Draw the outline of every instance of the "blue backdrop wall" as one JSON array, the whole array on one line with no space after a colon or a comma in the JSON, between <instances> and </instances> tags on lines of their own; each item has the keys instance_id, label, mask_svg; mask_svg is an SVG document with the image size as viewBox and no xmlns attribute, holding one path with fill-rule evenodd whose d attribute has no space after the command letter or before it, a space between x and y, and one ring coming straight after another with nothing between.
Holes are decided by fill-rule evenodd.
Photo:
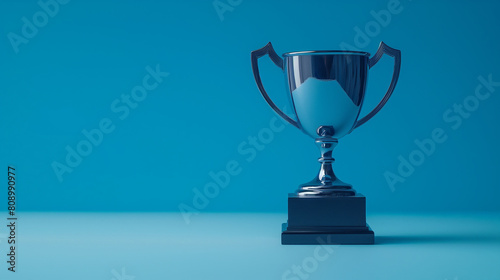
<instances>
[{"instance_id":1,"label":"blue backdrop wall","mask_svg":"<svg viewBox=\"0 0 500 280\"><path fill-rule=\"evenodd\" d=\"M31 211L183 211L187 213L210 211L286 211L286 195L317 172L318 152L313 140L290 125L281 123L261 96L254 82L250 64L250 52L271 41L278 53L300 50L356 48L374 54L381 40L402 51L401 75L395 93L383 110L369 122L341 140L335 152L337 175L368 197L368 211L498 211L500 157L498 125L500 98L500 42L498 34L500 4L493 1L297 1L75 1L36 1L1 1L0 6L1 37L0 42L0 167L15 166L17 173L19 210ZM392 76L393 59L386 56L370 72L364 114L374 107L384 94ZM267 59L261 59L261 68L264 84L279 106L290 109L285 95L283 74ZM6 191L0 191L5 200Z\"/></svg>"}]
</instances>

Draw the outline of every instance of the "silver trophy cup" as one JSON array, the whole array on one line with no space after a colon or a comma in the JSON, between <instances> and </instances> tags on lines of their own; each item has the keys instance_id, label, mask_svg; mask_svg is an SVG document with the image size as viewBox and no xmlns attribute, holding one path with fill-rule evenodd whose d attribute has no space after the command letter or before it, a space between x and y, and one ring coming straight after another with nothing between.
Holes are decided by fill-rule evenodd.
<instances>
[{"instance_id":1,"label":"silver trophy cup","mask_svg":"<svg viewBox=\"0 0 500 280\"><path fill-rule=\"evenodd\" d=\"M288 122L316 140L322 156L318 160L321 165L319 172L310 182L300 185L295 194L298 198L317 197L360 197L351 185L340 180L333 171L332 164L334 160L332 153L340 138L348 134L366 122L379 112L389 99L398 80L401 62L401 56L400 51L392 48L381 42L379 48L372 58L369 53L357 51L306 51L285 53L281 58L274 50L271 43L251 53L251 59L254 76L258 87L264 98L274 111ZM394 67L393 77L388 90L380 103L364 117L360 118L360 113L364 99L368 72L380 59L384 53L393 57L395 62ZM267 54L273 62L284 71L287 88L287 93L291 101L297 120L293 119L280 110L269 97L262 84L259 72L258 59ZM340 215L338 212L331 215Z\"/></svg>"}]
</instances>

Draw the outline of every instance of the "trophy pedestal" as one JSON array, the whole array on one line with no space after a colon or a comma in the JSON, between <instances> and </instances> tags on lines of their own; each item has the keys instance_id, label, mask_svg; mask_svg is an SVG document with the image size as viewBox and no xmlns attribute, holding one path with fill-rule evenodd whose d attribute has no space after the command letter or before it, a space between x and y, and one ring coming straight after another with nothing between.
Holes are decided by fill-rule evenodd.
<instances>
[{"instance_id":1,"label":"trophy pedestal","mask_svg":"<svg viewBox=\"0 0 500 280\"><path fill-rule=\"evenodd\" d=\"M290 193L288 199L288 223L283 223L282 242L283 245L316 244L374 244L374 233L370 228L366 222L366 198L361 194L357 194L353 196L300 196Z\"/></svg>"}]
</instances>

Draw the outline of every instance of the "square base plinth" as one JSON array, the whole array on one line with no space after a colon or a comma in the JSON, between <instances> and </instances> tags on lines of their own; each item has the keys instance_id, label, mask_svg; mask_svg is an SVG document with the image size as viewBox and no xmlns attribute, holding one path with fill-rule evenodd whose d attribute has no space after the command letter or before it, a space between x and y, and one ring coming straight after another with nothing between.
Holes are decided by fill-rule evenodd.
<instances>
[{"instance_id":1,"label":"square base plinth","mask_svg":"<svg viewBox=\"0 0 500 280\"><path fill-rule=\"evenodd\" d=\"M333 244L342 245L367 245L374 244L374 233L367 224L366 227L358 229L343 229L332 231L316 231L312 230L306 231L299 231L287 230L288 224L283 222L281 240L282 245L335 245Z\"/></svg>"},{"instance_id":2,"label":"square base plinth","mask_svg":"<svg viewBox=\"0 0 500 280\"><path fill-rule=\"evenodd\" d=\"M296 194L289 194L288 201L288 222L283 224L282 240L282 244L286 245L299 244L374 244L374 233L366 223L366 199L361 193L354 196L321 196L315 197L299 196Z\"/></svg>"}]
</instances>

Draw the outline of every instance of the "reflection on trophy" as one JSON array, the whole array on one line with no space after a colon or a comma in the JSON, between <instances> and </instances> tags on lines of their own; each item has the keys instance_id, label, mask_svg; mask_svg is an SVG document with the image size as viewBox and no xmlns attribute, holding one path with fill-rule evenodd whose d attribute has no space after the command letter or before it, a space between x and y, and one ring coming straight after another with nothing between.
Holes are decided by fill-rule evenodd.
<instances>
[{"instance_id":1,"label":"reflection on trophy","mask_svg":"<svg viewBox=\"0 0 500 280\"><path fill-rule=\"evenodd\" d=\"M400 71L401 59L400 51L392 48L381 42L376 54L370 58L370 53L355 51L306 51L285 53L282 58L274 50L271 43L251 53L252 68L257 85L264 98L274 111L288 122L313 138L320 149L321 156L318 160L321 165L319 172L311 181L300 185L297 191L288 195L288 222L283 225L282 244L374 244L374 234L366 222L366 197L356 192L351 185L340 180L333 171L332 165L334 161L332 154L338 140L366 122L379 112L389 99L396 85ZM296 115L296 121L288 116L279 109L270 98L263 87L259 72L258 59L267 54L273 62L284 71L289 96ZM384 53L394 58L395 62L393 77L388 90L380 103L366 116L359 118L365 94L368 70L378 62Z\"/></svg>"}]
</instances>

